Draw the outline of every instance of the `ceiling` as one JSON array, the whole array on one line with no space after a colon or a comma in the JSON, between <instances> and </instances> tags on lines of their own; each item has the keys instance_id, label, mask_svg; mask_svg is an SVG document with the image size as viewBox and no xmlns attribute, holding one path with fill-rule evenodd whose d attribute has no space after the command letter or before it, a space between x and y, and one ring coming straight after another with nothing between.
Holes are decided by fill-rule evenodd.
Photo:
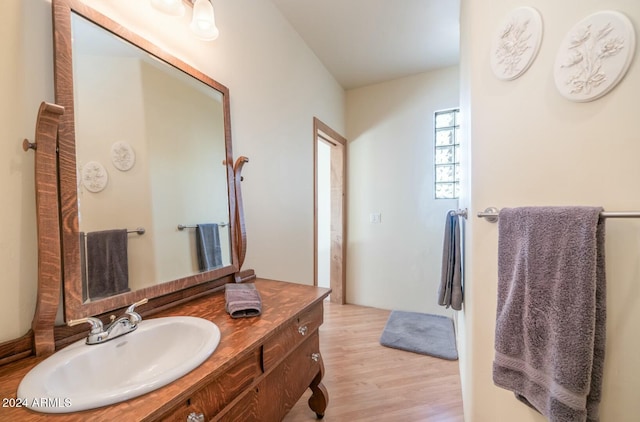
<instances>
[{"instance_id":1,"label":"ceiling","mask_svg":"<svg viewBox=\"0 0 640 422\"><path fill-rule=\"evenodd\" d=\"M457 64L459 60L459 0L271 0L345 90L350 89Z\"/></svg>"}]
</instances>

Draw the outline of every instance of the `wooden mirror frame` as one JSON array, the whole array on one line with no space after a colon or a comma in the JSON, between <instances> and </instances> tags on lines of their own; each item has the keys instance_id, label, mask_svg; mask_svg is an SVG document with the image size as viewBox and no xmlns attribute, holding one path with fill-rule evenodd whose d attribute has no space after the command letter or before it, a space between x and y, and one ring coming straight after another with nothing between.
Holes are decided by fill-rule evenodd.
<instances>
[{"instance_id":1,"label":"wooden mirror frame","mask_svg":"<svg viewBox=\"0 0 640 422\"><path fill-rule=\"evenodd\" d=\"M235 186L232 152L229 92L228 88L105 16L78 0L52 0L54 30L54 70L56 103L64 107L65 112L60 121L58 145L59 180L60 186L60 233L62 244L64 302L65 320L101 314L121 308L144 298L149 298L152 305L158 306L168 300L167 295L199 286L198 291L218 288L233 279L233 275L239 272L240 266L238 255L239 246L237 242L244 238L237 235L231 235L231 265L92 302L84 303L82 298L79 235L74 108L71 26L71 14L75 13L133 44L172 66L199 80L220 92L223 97L224 131L226 158L230 233L244 232L244 224L238 225L237 196Z\"/></svg>"}]
</instances>

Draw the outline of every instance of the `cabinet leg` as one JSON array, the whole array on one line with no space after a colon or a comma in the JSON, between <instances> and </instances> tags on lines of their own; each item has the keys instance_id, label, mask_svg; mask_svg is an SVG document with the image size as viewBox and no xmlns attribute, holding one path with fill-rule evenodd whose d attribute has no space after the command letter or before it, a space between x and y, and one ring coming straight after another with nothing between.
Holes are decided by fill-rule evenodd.
<instances>
[{"instance_id":1,"label":"cabinet leg","mask_svg":"<svg viewBox=\"0 0 640 422\"><path fill-rule=\"evenodd\" d=\"M328 403L328 393L326 388L321 382L316 385L311 387L313 394L308 400L309 406L316 414L318 419L322 419Z\"/></svg>"},{"instance_id":2,"label":"cabinet leg","mask_svg":"<svg viewBox=\"0 0 640 422\"><path fill-rule=\"evenodd\" d=\"M309 387L312 391L312 394L308 401L310 409L314 411L318 419L322 419L328 404L329 397L327 389L321 382L324 376L324 366L321 355L319 361L319 371L311 383Z\"/></svg>"}]
</instances>

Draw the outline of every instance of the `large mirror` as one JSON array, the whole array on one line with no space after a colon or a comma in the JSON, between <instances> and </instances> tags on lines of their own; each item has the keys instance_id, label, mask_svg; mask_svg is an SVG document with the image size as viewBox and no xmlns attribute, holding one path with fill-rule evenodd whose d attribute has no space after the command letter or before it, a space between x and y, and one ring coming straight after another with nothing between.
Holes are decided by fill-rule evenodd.
<instances>
[{"instance_id":1,"label":"large mirror","mask_svg":"<svg viewBox=\"0 0 640 422\"><path fill-rule=\"evenodd\" d=\"M152 298L223 277L237 271L237 256L233 231L235 211L228 92L227 88L130 32L77 0L54 0L56 103L65 106L59 137L59 162L61 199L63 275L66 320L107 312L145 297Z\"/></svg>"}]
</instances>

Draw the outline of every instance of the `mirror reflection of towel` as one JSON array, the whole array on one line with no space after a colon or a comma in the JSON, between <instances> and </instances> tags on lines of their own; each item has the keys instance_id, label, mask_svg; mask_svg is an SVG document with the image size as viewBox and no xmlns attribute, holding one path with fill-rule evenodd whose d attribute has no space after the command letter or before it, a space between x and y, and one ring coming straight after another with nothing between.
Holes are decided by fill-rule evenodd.
<instances>
[{"instance_id":1,"label":"mirror reflection of towel","mask_svg":"<svg viewBox=\"0 0 640 422\"><path fill-rule=\"evenodd\" d=\"M129 291L128 280L128 256L127 245L128 237L126 229L117 229L104 231L90 232L86 234L86 250L88 285L88 294L90 299L94 299L111 296Z\"/></svg>"},{"instance_id":2,"label":"mirror reflection of towel","mask_svg":"<svg viewBox=\"0 0 640 422\"><path fill-rule=\"evenodd\" d=\"M207 271L222 266L222 256L220 242L219 232L217 224L198 224L196 228L196 246L198 258L199 271Z\"/></svg>"}]
</instances>

